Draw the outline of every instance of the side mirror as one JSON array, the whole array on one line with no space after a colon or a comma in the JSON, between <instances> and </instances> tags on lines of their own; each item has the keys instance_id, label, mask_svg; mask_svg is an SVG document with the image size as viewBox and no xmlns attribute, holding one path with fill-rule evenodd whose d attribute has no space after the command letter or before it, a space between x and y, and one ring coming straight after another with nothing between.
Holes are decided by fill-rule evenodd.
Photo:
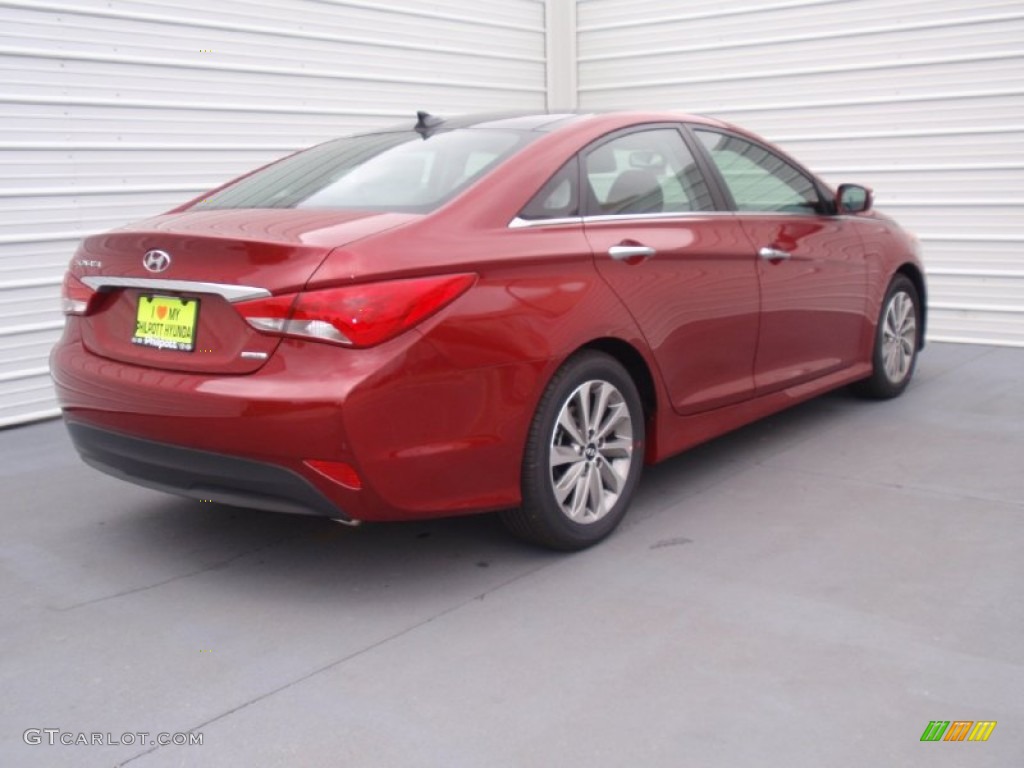
<instances>
[{"instance_id":1,"label":"side mirror","mask_svg":"<svg viewBox=\"0 0 1024 768\"><path fill-rule=\"evenodd\" d=\"M871 209L873 201L872 191L865 187L854 184L841 184L838 189L836 196L836 210L838 214L852 214L865 212Z\"/></svg>"}]
</instances>

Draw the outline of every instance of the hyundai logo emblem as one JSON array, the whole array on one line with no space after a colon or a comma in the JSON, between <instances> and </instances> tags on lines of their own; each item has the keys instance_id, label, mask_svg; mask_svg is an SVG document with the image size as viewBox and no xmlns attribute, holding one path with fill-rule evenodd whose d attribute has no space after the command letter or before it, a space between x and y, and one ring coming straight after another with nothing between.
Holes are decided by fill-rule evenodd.
<instances>
[{"instance_id":1,"label":"hyundai logo emblem","mask_svg":"<svg viewBox=\"0 0 1024 768\"><path fill-rule=\"evenodd\" d=\"M149 250L143 257L143 265L148 271L156 273L163 272L170 266L171 258L167 252L160 250Z\"/></svg>"}]
</instances>

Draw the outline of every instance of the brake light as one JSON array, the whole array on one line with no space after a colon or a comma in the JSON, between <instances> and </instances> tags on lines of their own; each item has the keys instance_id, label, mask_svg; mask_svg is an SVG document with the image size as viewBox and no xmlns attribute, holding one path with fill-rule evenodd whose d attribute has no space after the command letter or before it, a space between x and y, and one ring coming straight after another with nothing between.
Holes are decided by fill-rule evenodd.
<instances>
[{"instance_id":1,"label":"brake light","mask_svg":"<svg viewBox=\"0 0 1024 768\"><path fill-rule=\"evenodd\" d=\"M93 298L98 294L67 271L63 280L61 294L61 305L63 313L67 315L84 315L88 313Z\"/></svg>"},{"instance_id":2,"label":"brake light","mask_svg":"<svg viewBox=\"0 0 1024 768\"><path fill-rule=\"evenodd\" d=\"M369 283L290 294L240 303L234 305L252 327L264 332L320 340L353 347L369 347L391 339L428 318L459 297L475 282L476 276L472 274L457 274Z\"/></svg>"}]
</instances>

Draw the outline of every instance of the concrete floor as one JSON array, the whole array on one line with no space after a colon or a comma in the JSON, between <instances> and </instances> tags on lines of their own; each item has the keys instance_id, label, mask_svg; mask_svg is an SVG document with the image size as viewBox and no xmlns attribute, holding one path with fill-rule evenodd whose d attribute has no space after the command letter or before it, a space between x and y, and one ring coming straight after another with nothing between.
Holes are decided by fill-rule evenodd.
<instances>
[{"instance_id":1,"label":"concrete floor","mask_svg":"<svg viewBox=\"0 0 1024 768\"><path fill-rule=\"evenodd\" d=\"M0 766L439 766L445 768L519 766L784 766L960 766L1004 768L1024 764L1024 350L933 344L925 352L913 387L896 402L868 403L837 392L649 469L628 520L606 544L574 556L555 555L517 544L490 518L347 529L325 521L236 510L170 497L112 480L79 463L58 422L0 432L0 574ZM199 731L203 746L27 746L21 734L31 728L100 733ZM987 743L920 743L921 734L932 719L999 721Z\"/></svg>"}]
</instances>

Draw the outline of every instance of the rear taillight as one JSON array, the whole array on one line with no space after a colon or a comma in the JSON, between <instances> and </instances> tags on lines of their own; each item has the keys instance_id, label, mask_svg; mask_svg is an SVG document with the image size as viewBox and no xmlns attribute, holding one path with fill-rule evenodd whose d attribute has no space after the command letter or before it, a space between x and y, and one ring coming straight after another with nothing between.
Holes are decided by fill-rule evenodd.
<instances>
[{"instance_id":1,"label":"rear taillight","mask_svg":"<svg viewBox=\"0 0 1024 768\"><path fill-rule=\"evenodd\" d=\"M285 295L239 303L234 306L254 328L264 332L319 340L354 347L368 347L387 341L428 318L453 301L470 287L477 277L471 274L459 274L360 284Z\"/></svg>"},{"instance_id":2,"label":"rear taillight","mask_svg":"<svg viewBox=\"0 0 1024 768\"><path fill-rule=\"evenodd\" d=\"M61 298L62 312L67 315L84 315L88 313L91 304L97 293L76 278L70 272L66 272L62 284Z\"/></svg>"}]
</instances>

